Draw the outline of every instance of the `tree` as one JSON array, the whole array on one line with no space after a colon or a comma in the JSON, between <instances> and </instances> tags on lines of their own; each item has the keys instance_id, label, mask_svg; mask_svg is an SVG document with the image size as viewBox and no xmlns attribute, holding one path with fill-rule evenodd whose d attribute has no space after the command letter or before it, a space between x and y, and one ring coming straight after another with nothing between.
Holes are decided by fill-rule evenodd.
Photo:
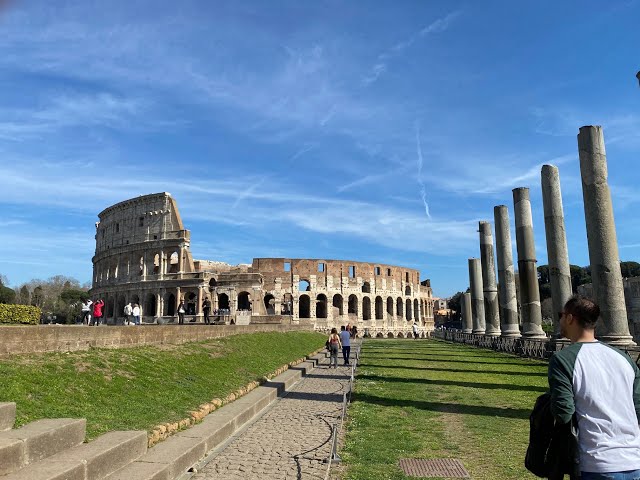
<instances>
[{"instance_id":1,"label":"tree","mask_svg":"<svg viewBox=\"0 0 640 480\"><path fill-rule=\"evenodd\" d=\"M34 288L31 298L31 301L32 305L37 306L42 308L44 300L44 297L43 288L39 285Z\"/></svg>"},{"instance_id":2,"label":"tree","mask_svg":"<svg viewBox=\"0 0 640 480\"><path fill-rule=\"evenodd\" d=\"M30 303L30 294L29 290L26 285L24 285L19 289L17 297L17 303L24 305L29 305Z\"/></svg>"},{"instance_id":3,"label":"tree","mask_svg":"<svg viewBox=\"0 0 640 480\"><path fill-rule=\"evenodd\" d=\"M11 304L15 302L15 300L16 294L14 290L1 284L0 285L0 303L5 304Z\"/></svg>"},{"instance_id":4,"label":"tree","mask_svg":"<svg viewBox=\"0 0 640 480\"><path fill-rule=\"evenodd\" d=\"M459 320L461 317L461 299L464 294L463 292L457 292L448 300L448 307L452 312L452 320Z\"/></svg>"},{"instance_id":5,"label":"tree","mask_svg":"<svg viewBox=\"0 0 640 480\"><path fill-rule=\"evenodd\" d=\"M640 263L633 261L625 261L621 263L621 273L623 278L628 278L633 277L640 276Z\"/></svg>"}]
</instances>

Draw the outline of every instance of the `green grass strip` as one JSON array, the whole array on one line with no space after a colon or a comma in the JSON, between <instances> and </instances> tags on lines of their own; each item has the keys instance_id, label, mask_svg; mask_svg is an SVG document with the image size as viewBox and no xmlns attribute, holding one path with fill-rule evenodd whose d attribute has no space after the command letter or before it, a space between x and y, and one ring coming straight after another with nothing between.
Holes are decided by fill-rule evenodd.
<instances>
[{"instance_id":1,"label":"green grass strip","mask_svg":"<svg viewBox=\"0 0 640 480\"><path fill-rule=\"evenodd\" d=\"M547 363L465 346L429 340L368 340L363 344L354 400L349 410L349 420L345 442L341 455L344 462L342 478L353 480L396 480L414 478L403 475L397 464L400 458L456 458L461 460L473 479L497 480L537 478L524 469L524 457L528 441L529 424L528 417L537 396L547 389Z\"/></svg>"},{"instance_id":2,"label":"green grass strip","mask_svg":"<svg viewBox=\"0 0 640 480\"><path fill-rule=\"evenodd\" d=\"M283 365L302 357L321 347L325 340L325 335L311 332L290 332L286 333L262 333L239 335L197 343L121 349L95 349L83 352L27 355L0 360L0 401L11 401L17 404L16 427L41 418L71 417L87 419L87 438L92 439L105 432L115 430L149 430L161 423L174 422L189 416L188 412L216 397L222 398L250 382L261 378Z\"/></svg>"}]
</instances>

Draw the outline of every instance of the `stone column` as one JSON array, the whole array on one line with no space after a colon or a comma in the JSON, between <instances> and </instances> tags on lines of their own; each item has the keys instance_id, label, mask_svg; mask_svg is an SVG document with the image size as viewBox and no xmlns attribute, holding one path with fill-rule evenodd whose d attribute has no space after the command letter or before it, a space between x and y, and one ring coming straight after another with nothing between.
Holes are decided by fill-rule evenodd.
<instances>
[{"instance_id":1,"label":"stone column","mask_svg":"<svg viewBox=\"0 0 640 480\"><path fill-rule=\"evenodd\" d=\"M516 231L516 241L518 257L518 267L520 284L523 336L530 338L545 338L546 336L541 326L542 320L537 271L537 266L529 189L524 187L513 189Z\"/></svg>"},{"instance_id":2,"label":"stone column","mask_svg":"<svg viewBox=\"0 0 640 480\"><path fill-rule=\"evenodd\" d=\"M474 258L468 259L469 268L469 272L472 319L472 333L477 334L484 334L486 329L484 306L484 301L482 288L483 288L482 276L480 259Z\"/></svg>"},{"instance_id":3,"label":"stone column","mask_svg":"<svg viewBox=\"0 0 640 480\"><path fill-rule=\"evenodd\" d=\"M560 318L564 305L572 295L572 287L564 218L558 167L551 165L543 165L541 173L541 179L548 260L550 282L554 315L553 319L554 329L554 337L560 337Z\"/></svg>"},{"instance_id":4,"label":"stone column","mask_svg":"<svg viewBox=\"0 0 640 480\"><path fill-rule=\"evenodd\" d=\"M460 299L461 301L462 313L463 333L472 333L472 311L471 294L467 292L462 295Z\"/></svg>"},{"instance_id":5,"label":"stone column","mask_svg":"<svg viewBox=\"0 0 640 480\"><path fill-rule=\"evenodd\" d=\"M512 246L510 232L510 225L508 209L506 205L494 206L494 216L496 236L496 243L498 271L499 293L501 325L501 335L505 337L519 337L520 335L513 260L512 253Z\"/></svg>"},{"instance_id":6,"label":"stone column","mask_svg":"<svg viewBox=\"0 0 640 480\"><path fill-rule=\"evenodd\" d=\"M597 337L605 342L617 345L625 345L634 344L629 331L615 226L610 192L607 180L607 165L605 147L602 129L600 126L585 126L580 128L578 136L578 143L586 225L591 269L595 300L599 304L601 315L596 330Z\"/></svg>"},{"instance_id":7,"label":"stone column","mask_svg":"<svg viewBox=\"0 0 640 480\"><path fill-rule=\"evenodd\" d=\"M495 263L493 245L493 238L490 223L485 221L479 221L480 246L484 305L486 325L485 335L500 335L500 325L498 295L496 282Z\"/></svg>"}]
</instances>

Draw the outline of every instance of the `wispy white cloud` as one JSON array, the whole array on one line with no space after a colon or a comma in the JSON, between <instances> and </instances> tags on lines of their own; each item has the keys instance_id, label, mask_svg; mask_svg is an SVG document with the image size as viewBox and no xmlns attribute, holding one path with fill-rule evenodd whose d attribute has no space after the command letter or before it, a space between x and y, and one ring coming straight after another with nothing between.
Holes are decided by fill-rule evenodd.
<instances>
[{"instance_id":1,"label":"wispy white cloud","mask_svg":"<svg viewBox=\"0 0 640 480\"><path fill-rule=\"evenodd\" d=\"M426 189L422 177L423 159L421 142L420 137L420 132L418 123L416 123L416 137L417 159L417 180L420 187L420 194L425 210L426 215L430 220L431 216L430 211L426 196Z\"/></svg>"}]
</instances>

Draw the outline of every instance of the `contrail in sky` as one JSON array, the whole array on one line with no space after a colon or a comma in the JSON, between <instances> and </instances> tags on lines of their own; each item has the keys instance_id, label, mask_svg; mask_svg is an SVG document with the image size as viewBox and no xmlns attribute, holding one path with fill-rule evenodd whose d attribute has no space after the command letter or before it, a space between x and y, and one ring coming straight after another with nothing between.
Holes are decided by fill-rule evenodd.
<instances>
[{"instance_id":1,"label":"contrail in sky","mask_svg":"<svg viewBox=\"0 0 640 480\"><path fill-rule=\"evenodd\" d=\"M416 135L417 151L418 169L418 173L417 180L420 187L420 192L423 203L425 208L425 212L428 219L432 219L431 218L429 207L426 197L426 189L421 177L423 163L423 159L421 145L419 127L418 123L416 121Z\"/></svg>"}]
</instances>

